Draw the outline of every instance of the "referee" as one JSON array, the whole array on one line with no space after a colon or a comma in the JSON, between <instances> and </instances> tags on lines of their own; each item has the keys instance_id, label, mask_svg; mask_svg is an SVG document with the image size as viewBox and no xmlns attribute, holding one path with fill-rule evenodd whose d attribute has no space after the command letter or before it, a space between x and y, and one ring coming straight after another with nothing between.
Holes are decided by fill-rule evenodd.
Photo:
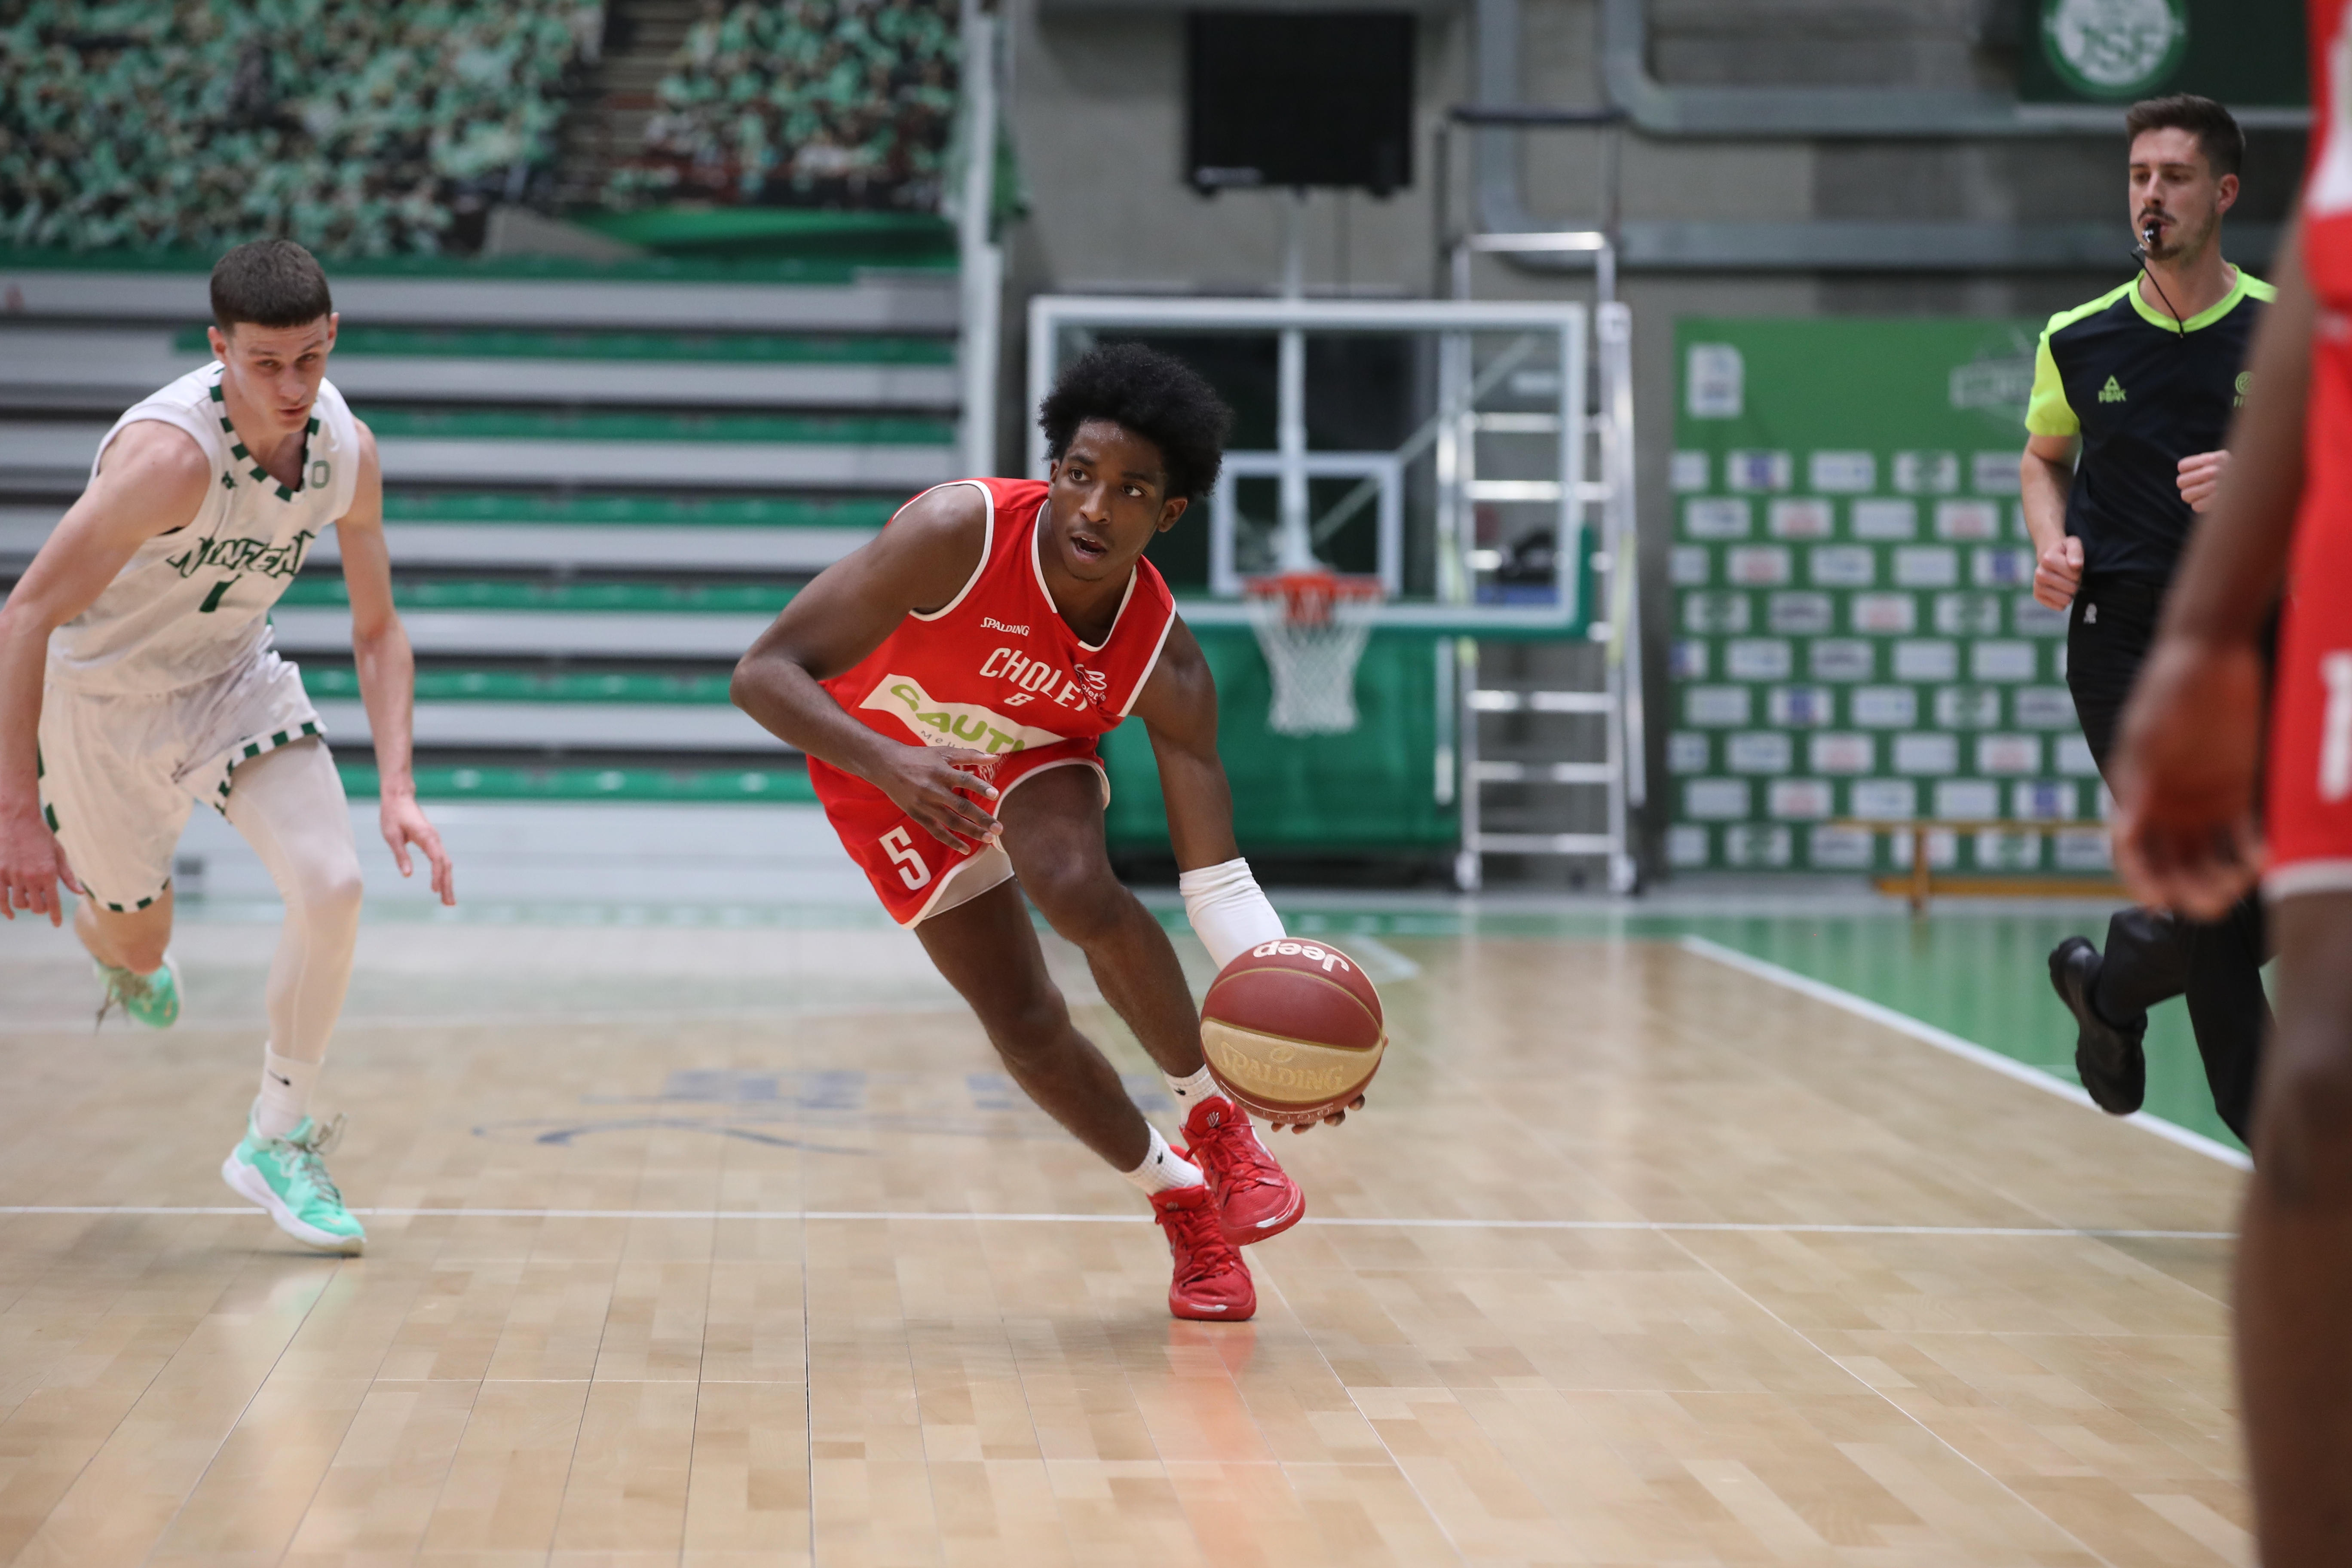
<instances>
[{"instance_id":1,"label":"referee","mask_svg":"<svg viewBox=\"0 0 2352 1568\"><path fill-rule=\"evenodd\" d=\"M2245 138L2228 110L2208 99L2180 94L2140 102L2128 110L2130 214L2143 264L2131 281L2051 320L2040 342L2021 468L2024 515L2038 554L2034 597L2049 608L2071 608L2065 674L2095 763L2106 776L2121 717L2195 515L2210 504L2230 455L2221 447L2232 410L2243 399L2245 352L2271 289L2222 259L2221 220L2238 197ZM2119 1116L2138 1110L2145 1096L2147 1008L2183 993L2217 1110L2241 1141L2248 1138L2256 1068L2270 1015L2259 974L2264 946L2259 905L2251 896L2210 925L2136 907L2112 917L2104 955L2084 936L2068 937L2049 957L2052 982L2079 1024L2075 1062L2084 1086L2099 1107Z\"/></svg>"}]
</instances>

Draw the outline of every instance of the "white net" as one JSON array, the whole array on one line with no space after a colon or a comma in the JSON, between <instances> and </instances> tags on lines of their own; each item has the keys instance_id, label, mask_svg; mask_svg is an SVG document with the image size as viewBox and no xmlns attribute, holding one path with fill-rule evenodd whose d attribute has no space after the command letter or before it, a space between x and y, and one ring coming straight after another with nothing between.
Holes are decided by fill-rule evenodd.
<instances>
[{"instance_id":1,"label":"white net","mask_svg":"<svg viewBox=\"0 0 2352 1568\"><path fill-rule=\"evenodd\" d=\"M1345 733L1356 729L1355 677L1381 596L1377 582L1324 573L1295 573L1253 582L1247 586L1253 627L1271 674L1273 698L1267 726L1276 733L1293 736Z\"/></svg>"}]
</instances>

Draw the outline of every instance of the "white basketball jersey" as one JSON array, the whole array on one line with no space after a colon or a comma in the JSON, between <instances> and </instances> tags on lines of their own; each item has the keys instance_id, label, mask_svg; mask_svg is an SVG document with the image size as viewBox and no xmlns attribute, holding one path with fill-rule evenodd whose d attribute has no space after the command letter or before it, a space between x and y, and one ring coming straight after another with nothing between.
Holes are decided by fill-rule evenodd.
<instances>
[{"instance_id":1,"label":"white basketball jersey","mask_svg":"<svg viewBox=\"0 0 2352 1568\"><path fill-rule=\"evenodd\" d=\"M126 426L146 419L188 431L209 454L217 478L198 514L186 525L143 542L91 605L52 633L47 678L87 690L155 695L206 679L259 656L270 645L268 615L323 531L350 510L355 493L360 451L357 426L341 393L322 380L309 424L298 489L283 486L247 451L228 419L221 388L222 365L217 361L171 384L123 414L100 444L100 455Z\"/></svg>"}]
</instances>

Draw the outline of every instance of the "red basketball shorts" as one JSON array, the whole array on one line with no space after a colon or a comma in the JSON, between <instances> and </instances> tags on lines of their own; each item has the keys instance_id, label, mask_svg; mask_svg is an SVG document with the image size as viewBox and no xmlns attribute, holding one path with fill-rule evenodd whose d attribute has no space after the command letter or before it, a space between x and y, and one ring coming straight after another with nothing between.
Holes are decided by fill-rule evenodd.
<instances>
[{"instance_id":1,"label":"red basketball shorts","mask_svg":"<svg viewBox=\"0 0 2352 1568\"><path fill-rule=\"evenodd\" d=\"M2266 898L2276 900L2308 892L2352 892L2352 527L2306 513L2300 525L2294 574L2294 587L2282 626L2271 727L2266 826L2270 852L2263 883Z\"/></svg>"},{"instance_id":2,"label":"red basketball shorts","mask_svg":"<svg viewBox=\"0 0 2352 1568\"><path fill-rule=\"evenodd\" d=\"M1013 875L1012 864L1000 844L959 849L940 841L874 785L812 757L807 762L813 786L844 847L864 872L890 916L902 927L911 927L987 891ZM1106 805L1109 798L1108 780L1092 741L1082 741L1022 752L1000 761L986 780L1000 791L996 807L1022 783L1057 767L1087 765L1097 773Z\"/></svg>"}]
</instances>

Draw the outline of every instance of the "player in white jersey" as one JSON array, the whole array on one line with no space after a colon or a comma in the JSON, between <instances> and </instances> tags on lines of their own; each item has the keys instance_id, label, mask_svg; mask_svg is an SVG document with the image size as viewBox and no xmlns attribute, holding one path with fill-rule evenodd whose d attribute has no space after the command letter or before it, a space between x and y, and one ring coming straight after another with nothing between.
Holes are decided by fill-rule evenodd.
<instances>
[{"instance_id":1,"label":"player in white jersey","mask_svg":"<svg viewBox=\"0 0 2352 1568\"><path fill-rule=\"evenodd\" d=\"M267 240L232 249L212 273L213 362L126 411L101 443L88 488L50 535L0 611L0 910L62 919L60 885L81 895L73 921L113 1005L156 1027L178 1017L178 977L169 957L172 854L193 804L218 808L261 857L288 908L266 994L269 1028L258 1095L222 1175L292 1236L330 1251L358 1252L365 1238L321 1163L342 1125L315 1122L308 1107L350 977L362 885L345 796L296 668L274 652L267 616L321 532L336 526L352 609L354 655L382 783L381 829L404 876L421 851L443 903L455 903L450 861L414 795L411 759L414 658L393 604L374 440L323 374L338 322L323 271L299 245Z\"/></svg>"}]
</instances>

